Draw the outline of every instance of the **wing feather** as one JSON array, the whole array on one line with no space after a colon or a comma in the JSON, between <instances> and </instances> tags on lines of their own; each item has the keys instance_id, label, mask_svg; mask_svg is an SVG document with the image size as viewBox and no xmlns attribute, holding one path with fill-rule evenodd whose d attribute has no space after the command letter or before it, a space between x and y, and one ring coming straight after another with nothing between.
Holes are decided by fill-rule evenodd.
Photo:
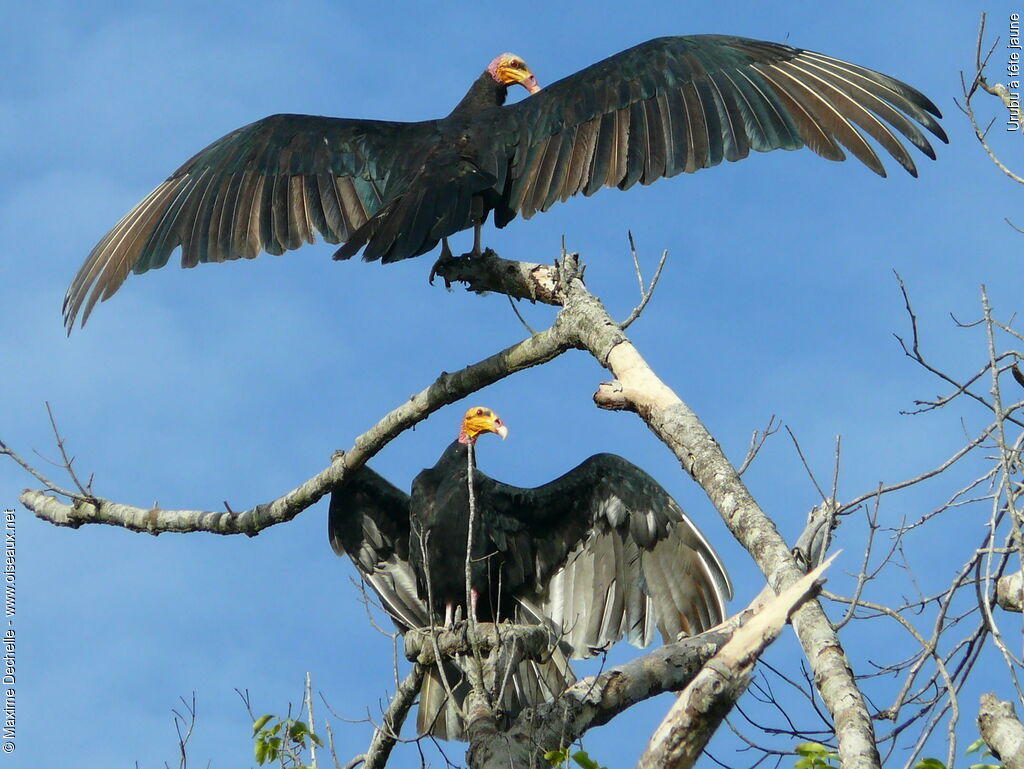
<instances>
[{"instance_id":1,"label":"wing feather","mask_svg":"<svg viewBox=\"0 0 1024 769\"><path fill-rule=\"evenodd\" d=\"M332 176L323 172L316 174L316 183L318 187L320 205L323 216L324 229L320 230L325 240L333 244L339 244L348 238L348 232L343 213L343 205L339 195L337 187Z\"/></svg>"},{"instance_id":2,"label":"wing feather","mask_svg":"<svg viewBox=\"0 0 1024 769\"><path fill-rule=\"evenodd\" d=\"M894 133L875 115L859 103L850 97L848 90L839 88L829 79L808 68L794 63L787 62L778 64L778 69L794 79L798 79L805 83L812 80L817 91L828 98L822 100L839 105L839 110L853 123L859 126L881 145L913 176L917 177L917 170L910 155ZM875 100L866 96L865 102L872 105Z\"/></svg>"},{"instance_id":3,"label":"wing feather","mask_svg":"<svg viewBox=\"0 0 1024 769\"><path fill-rule=\"evenodd\" d=\"M64 304L65 323L69 330L80 314L84 323L95 303L111 296L131 271L139 273L165 265L176 248L182 248L182 266L256 256L262 250L275 255L313 241L317 232L336 243L380 208L385 181L395 166L403 164L417 138L430 130L429 124L352 120L300 115L274 115L229 133L195 155L126 215L93 249L69 288ZM326 196L330 178L337 187L334 195Z\"/></svg>"},{"instance_id":4,"label":"wing feather","mask_svg":"<svg viewBox=\"0 0 1024 769\"><path fill-rule=\"evenodd\" d=\"M935 159L934 149L917 126L877 94L885 92L877 84L854 73L835 69L810 57L800 63L801 68L807 71L808 76L820 77L881 119L883 128L887 122L896 129L922 152L930 158ZM944 136L941 128L930 115L920 110L921 119L926 118L936 132Z\"/></svg>"},{"instance_id":5,"label":"wing feather","mask_svg":"<svg viewBox=\"0 0 1024 769\"><path fill-rule=\"evenodd\" d=\"M708 160L709 141L708 134L708 126L704 116L704 112L694 84L690 82L684 84L681 89L682 101L686 116L686 123L688 130L688 148L685 172L692 173L699 169L706 167Z\"/></svg>"},{"instance_id":6,"label":"wing feather","mask_svg":"<svg viewBox=\"0 0 1024 769\"><path fill-rule=\"evenodd\" d=\"M835 103L825 98L819 93L795 76L793 72L780 65L761 68L761 75L772 84L780 95L784 93L801 108L801 114L811 122L819 133L828 138L839 153L839 159L845 157L836 145L836 141L845 146L859 159L872 170L884 177L886 173L883 165L870 145L841 111Z\"/></svg>"},{"instance_id":7,"label":"wing feather","mask_svg":"<svg viewBox=\"0 0 1024 769\"><path fill-rule=\"evenodd\" d=\"M593 156L600 128L600 120L594 119L582 124L578 127L575 140L572 144L572 151L560 198L563 202L573 195L583 191L587 177L587 172Z\"/></svg>"},{"instance_id":8,"label":"wing feather","mask_svg":"<svg viewBox=\"0 0 1024 769\"><path fill-rule=\"evenodd\" d=\"M843 146L875 172L884 176L885 169L865 135L876 141L912 175L917 171L897 132L932 159L935 153L919 125L945 143L936 106L913 88L889 76L818 53L779 44L726 36L697 35L652 40L620 53L557 82L528 99L505 108L512 126L505 130L507 153L519 179L507 197L510 210L497 222L500 226L519 212L525 217L579 191L588 196L607 185L627 189L638 181L646 185L658 178L688 172L747 157L750 150L796 149L805 145L826 159L844 160ZM559 193L546 187L547 180L562 179Z\"/></svg>"},{"instance_id":9,"label":"wing feather","mask_svg":"<svg viewBox=\"0 0 1024 769\"><path fill-rule=\"evenodd\" d=\"M416 576L409 562L409 497L371 469L364 466L340 488L332 492L328 518L328 532L331 545L338 555L348 555L364 579L379 597L384 608L402 631L428 625L426 606L418 597Z\"/></svg>"},{"instance_id":10,"label":"wing feather","mask_svg":"<svg viewBox=\"0 0 1024 769\"><path fill-rule=\"evenodd\" d=\"M520 621L545 621L572 657L588 657L625 636L634 644L649 644L656 627L667 641L683 632L696 634L725 618L725 600L731 596L731 585L723 565L706 539L659 484L637 467L616 455L598 454L555 481L535 489L518 489L481 476L477 486L481 505L510 520L507 524L498 523L505 531L520 526L530 533L529 543L503 554L506 560L530 560L523 570L534 575L533 589L522 596L517 610Z\"/></svg>"},{"instance_id":11,"label":"wing feather","mask_svg":"<svg viewBox=\"0 0 1024 769\"><path fill-rule=\"evenodd\" d=\"M543 157L538 164L538 169L530 187L525 208L531 215L537 211L545 210L544 204L550 189L554 182L554 178L562 152L563 141L564 133L559 133L552 137L546 144Z\"/></svg>"}]
</instances>

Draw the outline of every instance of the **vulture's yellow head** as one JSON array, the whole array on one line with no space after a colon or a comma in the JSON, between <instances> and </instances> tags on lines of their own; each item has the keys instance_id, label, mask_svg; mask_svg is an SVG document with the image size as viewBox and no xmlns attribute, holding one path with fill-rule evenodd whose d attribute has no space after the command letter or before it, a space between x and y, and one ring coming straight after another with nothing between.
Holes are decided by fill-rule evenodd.
<instances>
[{"instance_id":1,"label":"vulture's yellow head","mask_svg":"<svg viewBox=\"0 0 1024 769\"><path fill-rule=\"evenodd\" d=\"M488 72L496 82L506 86L518 84L527 89L531 95L541 90L536 78L523 59L513 53L503 53L494 59L487 68Z\"/></svg>"},{"instance_id":2,"label":"vulture's yellow head","mask_svg":"<svg viewBox=\"0 0 1024 769\"><path fill-rule=\"evenodd\" d=\"M469 409L463 418L458 439L461 443L473 444L479 435L486 433L494 433L505 439L508 434L508 429L498 415L489 408L478 406Z\"/></svg>"}]
</instances>

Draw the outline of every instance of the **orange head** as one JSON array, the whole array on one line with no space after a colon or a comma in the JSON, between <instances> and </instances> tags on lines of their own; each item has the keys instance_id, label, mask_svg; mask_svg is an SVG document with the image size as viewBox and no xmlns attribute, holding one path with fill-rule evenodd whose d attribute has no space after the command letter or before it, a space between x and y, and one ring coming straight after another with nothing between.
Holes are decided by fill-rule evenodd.
<instances>
[{"instance_id":1,"label":"orange head","mask_svg":"<svg viewBox=\"0 0 1024 769\"><path fill-rule=\"evenodd\" d=\"M506 86L517 84L521 85L528 90L531 95L541 90L534 75L521 57L511 53L502 53L489 64L487 71L496 82Z\"/></svg>"},{"instance_id":2,"label":"orange head","mask_svg":"<svg viewBox=\"0 0 1024 769\"><path fill-rule=\"evenodd\" d=\"M508 434L508 430L500 417L489 408L477 406L469 409L462 420L458 439L460 443L474 444L478 436L485 433L496 433L504 440Z\"/></svg>"}]
</instances>

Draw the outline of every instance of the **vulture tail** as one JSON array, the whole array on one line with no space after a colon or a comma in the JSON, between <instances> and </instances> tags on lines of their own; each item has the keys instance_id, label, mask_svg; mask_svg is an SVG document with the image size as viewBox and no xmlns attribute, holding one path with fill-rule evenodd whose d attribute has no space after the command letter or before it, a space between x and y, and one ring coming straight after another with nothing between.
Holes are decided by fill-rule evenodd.
<instances>
[{"instance_id":1,"label":"vulture tail","mask_svg":"<svg viewBox=\"0 0 1024 769\"><path fill-rule=\"evenodd\" d=\"M449 740L466 740L464 719L466 699L470 691L469 677L463 667L476 664L474 658L466 656L456 661L448 660L444 661L444 674L453 696L449 696L448 690L437 668L432 666L425 673L421 689L417 726L418 734ZM545 662L522 661L510 675L498 677L502 680L493 696L500 695L499 722L504 726L509 725L524 709L552 701L575 682L575 677L563 652L557 647Z\"/></svg>"}]
</instances>

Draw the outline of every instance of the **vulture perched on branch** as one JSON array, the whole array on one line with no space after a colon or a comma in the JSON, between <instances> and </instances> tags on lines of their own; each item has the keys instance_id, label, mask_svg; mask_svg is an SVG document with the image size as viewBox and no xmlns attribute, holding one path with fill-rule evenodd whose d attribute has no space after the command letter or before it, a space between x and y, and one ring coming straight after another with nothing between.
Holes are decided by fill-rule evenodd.
<instances>
[{"instance_id":1,"label":"vulture perched on branch","mask_svg":"<svg viewBox=\"0 0 1024 769\"><path fill-rule=\"evenodd\" d=\"M545 662L523 661L509 675L500 706L508 719L529 706L553 699L575 680L566 659L590 657L625 637L636 646L647 646L658 630L666 641L704 631L722 621L732 588L724 567L710 544L665 490L645 472L617 455L597 454L556 480L531 490L499 483L473 468L474 509L470 587L476 620L543 626L549 633L551 655ZM465 414L457 440L447 447L434 467L420 472L409 496L364 466L330 497L329 536L337 554L347 553L401 631L439 625L467 612L466 558L470 529L468 478L472 445L484 433L508 434L500 418L490 409L475 406ZM457 713L468 690L467 676L459 667L460 658L445 661L445 677L455 697L451 699L436 667L428 668L421 691L418 731L453 740L462 737L462 723Z\"/></svg>"},{"instance_id":2,"label":"vulture perched on branch","mask_svg":"<svg viewBox=\"0 0 1024 769\"><path fill-rule=\"evenodd\" d=\"M654 39L617 54L541 90L524 60L508 52L494 59L446 118L412 123L279 114L240 127L197 153L126 215L93 249L67 291L63 311L69 333L79 313L83 325L97 301L109 299L129 275L164 266L180 245L182 267L283 252L313 241L318 232L330 243L343 244L334 257L345 260L362 250L364 259L391 262L427 253L443 240L442 257L450 255L446 237L475 226L474 254L480 252L480 228L490 211L500 228L520 214L526 218L574 195L613 186L622 189L744 158L751 152L808 147L829 160L844 160L844 148L881 176L886 172L866 134L915 177L916 167L903 138L933 160L935 153L920 126L945 142L936 105L910 85L864 67L787 45L728 36L697 35ZM509 86L522 84L532 95L518 103L503 107Z\"/></svg>"}]
</instances>

